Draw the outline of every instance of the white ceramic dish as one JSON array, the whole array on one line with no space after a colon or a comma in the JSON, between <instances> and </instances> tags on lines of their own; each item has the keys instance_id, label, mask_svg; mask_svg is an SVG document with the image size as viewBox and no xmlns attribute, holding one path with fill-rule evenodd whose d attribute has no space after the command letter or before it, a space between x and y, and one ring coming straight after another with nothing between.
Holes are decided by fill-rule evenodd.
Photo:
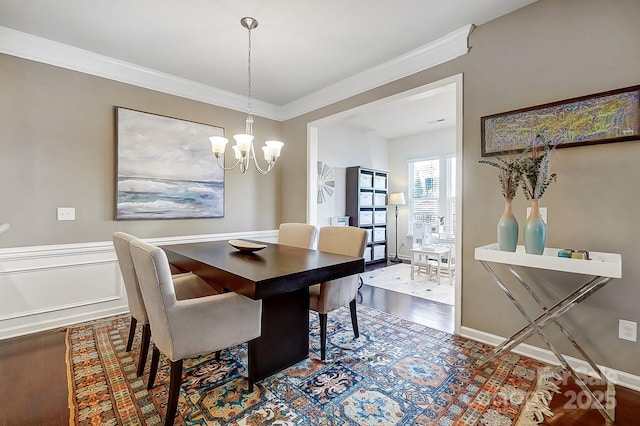
<instances>
[{"instance_id":1,"label":"white ceramic dish","mask_svg":"<svg viewBox=\"0 0 640 426\"><path fill-rule=\"evenodd\" d=\"M229 240L228 243L233 247L243 252L253 252L264 249L268 245L261 244L240 240Z\"/></svg>"}]
</instances>

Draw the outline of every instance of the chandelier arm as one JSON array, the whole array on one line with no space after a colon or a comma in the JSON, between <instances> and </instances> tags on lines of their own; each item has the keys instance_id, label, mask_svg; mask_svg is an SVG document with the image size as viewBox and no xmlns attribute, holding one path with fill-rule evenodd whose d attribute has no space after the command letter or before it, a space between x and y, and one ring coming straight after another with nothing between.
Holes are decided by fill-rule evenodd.
<instances>
[{"instance_id":1,"label":"chandelier arm","mask_svg":"<svg viewBox=\"0 0 640 426\"><path fill-rule=\"evenodd\" d=\"M253 159L254 166L255 168L260 174L265 175L270 172L273 166L273 163L268 164L268 166L266 170L264 170L259 166L257 158L255 154L253 144L251 146L251 156Z\"/></svg>"},{"instance_id":2,"label":"chandelier arm","mask_svg":"<svg viewBox=\"0 0 640 426\"><path fill-rule=\"evenodd\" d=\"M247 170L248 170L250 161L250 157L248 153L245 157L243 157L239 160L240 164L240 170L243 175Z\"/></svg>"},{"instance_id":3,"label":"chandelier arm","mask_svg":"<svg viewBox=\"0 0 640 426\"><path fill-rule=\"evenodd\" d=\"M237 160L235 164L232 166L227 168L222 165L221 165L219 157L216 157L217 165L222 169L225 171L229 171L232 170L237 167L240 162L240 160ZM225 153L221 154L224 155L224 154Z\"/></svg>"}]
</instances>

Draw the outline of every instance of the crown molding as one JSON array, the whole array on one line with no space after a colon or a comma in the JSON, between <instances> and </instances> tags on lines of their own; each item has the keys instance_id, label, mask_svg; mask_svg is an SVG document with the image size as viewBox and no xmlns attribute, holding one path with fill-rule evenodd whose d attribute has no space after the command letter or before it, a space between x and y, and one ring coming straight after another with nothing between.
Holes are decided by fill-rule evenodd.
<instances>
[{"instance_id":1,"label":"crown molding","mask_svg":"<svg viewBox=\"0 0 640 426\"><path fill-rule=\"evenodd\" d=\"M246 96L226 91L172 75L29 34L0 26L0 52L10 55L161 92L194 100L238 111L246 111ZM475 26L468 25L433 42L386 62L298 99L283 106L278 106L255 99L251 100L254 115L281 121L287 120L426 69L468 53L468 37Z\"/></svg>"},{"instance_id":2,"label":"crown molding","mask_svg":"<svg viewBox=\"0 0 640 426\"><path fill-rule=\"evenodd\" d=\"M0 26L0 52L19 57L136 86L190 99L238 111L246 111L246 96L236 94L172 75L64 44ZM278 120L277 106L254 99L252 103L253 114Z\"/></svg>"},{"instance_id":3,"label":"crown molding","mask_svg":"<svg viewBox=\"0 0 640 426\"><path fill-rule=\"evenodd\" d=\"M451 60L468 53L468 37L475 27L470 24L426 45L324 88L296 100L280 108L280 120L286 120L301 115L380 86Z\"/></svg>"}]
</instances>

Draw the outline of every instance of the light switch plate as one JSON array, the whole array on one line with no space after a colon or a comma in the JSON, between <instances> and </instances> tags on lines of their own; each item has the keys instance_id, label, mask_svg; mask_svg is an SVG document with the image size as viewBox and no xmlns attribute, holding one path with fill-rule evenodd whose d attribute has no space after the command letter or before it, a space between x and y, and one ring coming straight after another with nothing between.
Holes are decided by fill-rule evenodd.
<instances>
[{"instance_id":1,"label":"light switch plate","mask_svg":"<svg viewBox=\"0 0 640 426\"><path fill-rule=\"evenodd\" d=\"M540 214L545 224L548 224L547 217L547 208L545 207L540 207L539 210L540 210ZM531 207L527 207L527 215L526 213L527 219L529 216L531 211Z\"/></svg>"},{"instance_id":2,"label":"light switch plate","mask_svg":"<svg viewBox=\"0 0 640 426\"><path fill-rule=\"evenodd\" d=\"M60 221L71 221L75 220L75 208L71 207L60 207L62 208L57 208L57 220Z\"/></svg>"},{"instance_id":3,"label":"light switch plate","mask_svg":"<svg viewBox=\"0 0 640 426\"><path fill-rule=\"evenodd\" d=\"M631 341L636 342L637 340L637 323L632 321L625 320L619 319L619 338L622 339Z\"/></svg>"}]
</instances>

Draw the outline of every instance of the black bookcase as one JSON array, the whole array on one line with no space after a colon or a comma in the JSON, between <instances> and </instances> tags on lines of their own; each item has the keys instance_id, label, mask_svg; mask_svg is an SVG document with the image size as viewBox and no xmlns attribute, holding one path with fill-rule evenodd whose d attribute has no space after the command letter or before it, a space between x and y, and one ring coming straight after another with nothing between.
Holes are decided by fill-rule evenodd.
<instances>
[{"instance_id":1,"label":"black bookcase","mask_svg":"<svg viewBox=\"0 0 640 426\"><path fill-rule=\"evenodd\" d=\"M364 257L366 263L386 261L387 257L387 215L388 171L378 170L357 166L346 168L346 213L349 217L349 225L366 229L369 235Z\"/></svg>"}]
</instances>

